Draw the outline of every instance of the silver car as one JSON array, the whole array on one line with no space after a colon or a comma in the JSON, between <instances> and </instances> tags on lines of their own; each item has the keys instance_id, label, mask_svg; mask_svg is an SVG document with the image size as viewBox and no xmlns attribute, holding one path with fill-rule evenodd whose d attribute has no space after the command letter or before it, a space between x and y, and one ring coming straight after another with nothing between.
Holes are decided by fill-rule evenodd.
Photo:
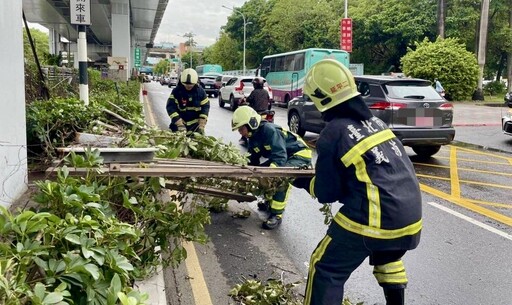
<instances>
[{"instance_id":1,"label":"silver car","mask_svg":"<svg viewBox=\"0 0 512 305\"><path fill-rule=\"evenodd\" d=\"M442 145L448 144L454 139L455 131L452 125L453 115L453 105L438 94L427 80L389 76L355 76L356 85L363 99L374 115L384 121L405 146L410 146L418 156L427 157L431 156L439 151ZM320 113L316 108L311 100L306 96L300 96L291 100L288 109L288 125L290 130L302 136L307 132L320 133L325 125Z\"/></svg>"}]
</instances>

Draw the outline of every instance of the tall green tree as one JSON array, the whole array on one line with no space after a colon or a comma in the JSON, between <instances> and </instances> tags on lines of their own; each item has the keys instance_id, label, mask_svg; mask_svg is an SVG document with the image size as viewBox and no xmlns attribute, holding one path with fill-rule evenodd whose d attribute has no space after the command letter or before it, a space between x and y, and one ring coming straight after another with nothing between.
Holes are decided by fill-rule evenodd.
<instances>
[{"instance_id":1,"label":"tall green tree","mask_svg":"<svg viewBox=\"0 0 512 305\"><path fill-rule=\"evenodd\" d=\"M34 28L29 28L30 32L37 54L39 60L41 64L45 64L48 57L49 51L49 40L48 35L44 32ZM28 38L27 32L25 28L23 28L24 53L25 59L30 62L34 62L35 58Z\"/></svg>"},{"instance_id":2,"label":"tall green tree","mask_svg":"<svg viewBox=\"0 0 512 305\"><path fill-rule=\"evenodd\" d=\"M221 32L220 36L216 43L209 47L207 51L203 55L205 63L220 64L223 68L223 70L234 70L241 69L242 64L241 53L238 48L237 42L226 33L225 32Z\"/></svg>"},{"instance_id":3,"label":"tall green tree","mask_svg":"<svg viewBox=\"0 0 512 305\"><path fill-rule=\"evenodd\" d=\"M436 3L428 0L386 0L382 1L360 0L350 9L354 25L352 62L365 63L365 73L379 73L395 71L399 71L401 57L406 53L407 47L416 41L421 41L425 36L434 41L436 34Z\"/></svg>"}]
</instances>

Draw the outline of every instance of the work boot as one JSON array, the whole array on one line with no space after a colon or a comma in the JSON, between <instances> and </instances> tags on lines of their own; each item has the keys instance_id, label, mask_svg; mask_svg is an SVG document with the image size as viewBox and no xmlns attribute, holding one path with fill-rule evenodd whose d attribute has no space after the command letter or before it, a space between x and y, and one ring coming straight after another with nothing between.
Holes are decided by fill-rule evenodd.
<instances>
[{"instance_id":1,"label":"work boot","mask_svg":"<svg viewBox=\"0 0 512 305\"><path fill-rule=\"evenodd\" d=\"M270 202L266 200L259 200L257 204L258 208L258 210L266 212L270 211Z\"/></svg>"},{"instance_id":2,"label":"work boot","mask_svg":"<svg viewBox=\"0 0 512 305\"><path fill-rule=\"evenodd\" d=\"M403 288L395 289L388 288L384 288L384 293L386 300L386 305L404 305L405 303L404 290Z\"/></svg>"},{"instance_id":3,"label":"work boot","mask_svg":"<svg viewBox=\"0 0 512 305\"><path fill-rule=\"evenodd\" d=\"M282 220L282 215L280 214L270 214L269 218L264 222L263 222L262 226L263 228L268 230L272 230L276 228L281 224Z\"/></svg>"}]
</instances>

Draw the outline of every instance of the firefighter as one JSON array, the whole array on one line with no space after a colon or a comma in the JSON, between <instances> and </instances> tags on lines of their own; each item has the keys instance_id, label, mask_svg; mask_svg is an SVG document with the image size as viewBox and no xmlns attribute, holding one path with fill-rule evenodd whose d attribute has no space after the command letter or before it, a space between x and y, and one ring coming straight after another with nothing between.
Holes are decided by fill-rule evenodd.
<instances>
[{"instance_id":1,"label":"firefighter","mask_svg":"<svg viewBox=\"0 0 512 305\"><path fill-rule=\"evenodd\" d=\"M266 89L264 89L264 79L261 77L255 77L252 82L254 89L246 99L244 98L243 104L246 104L251 107L264 118L266 119L267 115L266 115L271 108L271 104L269 95ZM245 146L247 146L248 139L242 136L238 143ZM269 122L273 123L273 119Z\"/></svg>"},{"instance_id":2,"label":"firefighter","mask_svg":"<svg viewBox=\"0 0 512 305\"><path fill-rule=\"evenodd\" d=\"M261 116L252 108L248 106L239 106L233 114L232 123L232 131L238 130L242 136L249 138L247 150L250 154L250 165L258 166L281 167L285 166L290 167L302 167L310 165L312 153L304 141L299 136L292 133L275 124L262 120ZM288 184L285 190L277 191L273 196L268 208L270 213L268 218L262 225L264 229L272 230L278 227L282 221L282 217L291 185ZM262 157L268 159L261 164ZM260 210L267 207L259 205Z\"/></svg>"},{"instance_id":3,"label":"firefighter","mask_svg":"<svg viewBox=\"0 0 512 305\"><path fill-rule=\"evenodd\" d=\"M180 131L186 131L188 135L197 132L203 134L207 122L210 105L209 100L203 88L198 83L198 74L194 69L188 68L181 72L180 81L176 87L172 91L167 101L166 109L171 121L169 127L173 132Z\"/></svg>"},{"instance_id":4,"label":"firefighter","mask_svg":"<svg viewBox=\"0 0 512 305\"><path fill-rule=\"evenodd\" d=\"M419 244L422 225L421 194L413 166L401 143L383 121L372 115L358 92L351 72L339 62L327 58L316 63L306 75L303 94L308 95L322 115L326 125L319 137L316 147L318 156L315 167L315 177L294 179L293 185L305 189L321 203L326 204L338 201L343 204L331 223L325 236L311 255L304 305L342 304L345 283L353 271L368 257L376 280L383 289L387 305L404 305L404 290L408 281L402 258L406 251L416 248Z\"/></svg>"}]
</instances>

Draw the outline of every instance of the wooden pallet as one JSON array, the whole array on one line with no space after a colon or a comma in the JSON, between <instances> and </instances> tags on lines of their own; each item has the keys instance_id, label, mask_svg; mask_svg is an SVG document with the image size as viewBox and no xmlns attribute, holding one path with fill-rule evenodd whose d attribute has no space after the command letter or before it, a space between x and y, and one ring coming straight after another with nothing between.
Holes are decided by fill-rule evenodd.
<instances>
[{"instance_id":1,"label":"wooden pallet","mask_svg":"<svg viewBox=\"0 0 512 305\"><path fill-rule=\"evenodd\" d=\"M232 165L216 162L193 159L179 158L175 160L157 159L149 163L111 163L99 169L102 175L121 176L165 177L172 178L206 177L219 178L269 178L288 177L292 178L301 177L309 177L314 175L314 169L302 169L290 167L267 167L245 166ZM76 168L68 167L69 175L86 175L88 168ZM57 171L58 167L49 167L46 172L50 174Z\"/></svg>"}]
</instances>

